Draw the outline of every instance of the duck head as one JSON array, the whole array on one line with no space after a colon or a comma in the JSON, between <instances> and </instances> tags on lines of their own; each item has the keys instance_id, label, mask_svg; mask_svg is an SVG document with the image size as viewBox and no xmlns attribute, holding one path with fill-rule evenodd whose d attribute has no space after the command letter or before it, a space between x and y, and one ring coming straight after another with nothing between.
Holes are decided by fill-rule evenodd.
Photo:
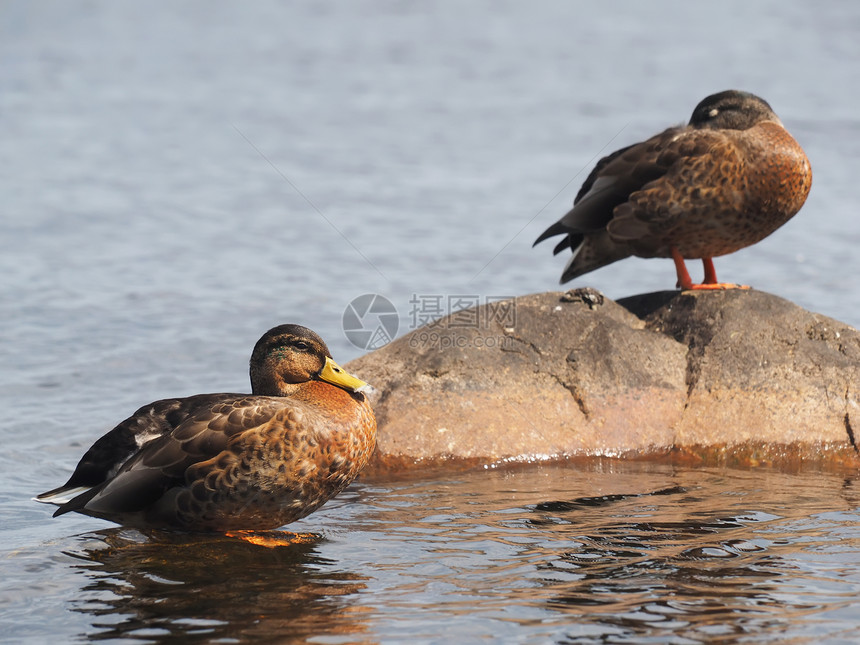
<instances>
[{"instance_id":1,"label":"duck head","mask_svg":"<svg viewBox=\"0 0 860 645\"><path fill-rule=\"evenodd\" d=\"M779 119L765 100L751 93L737 90L728 90L705 97L695 108L688 125L697 129L719 129L746 130L763 121L772 121L782 126Z\"/></svg>"},{"instance_id":2,"label":"duck head","mask_svg":"<svg viewBox=\"0 0 860 645\"><path fill-rule=\"evenodd\" d=\"M273 328L266 332L255 345L250 359L250 373L252 392L257 395L272 396L289 396L297 391L301 385L314 380L322 380L351 392L356 392L367 386L365 382L351 375L332 359L328 348L320 336L308 328L294 324L285 324Z\"/></svg>"}]
</instances>

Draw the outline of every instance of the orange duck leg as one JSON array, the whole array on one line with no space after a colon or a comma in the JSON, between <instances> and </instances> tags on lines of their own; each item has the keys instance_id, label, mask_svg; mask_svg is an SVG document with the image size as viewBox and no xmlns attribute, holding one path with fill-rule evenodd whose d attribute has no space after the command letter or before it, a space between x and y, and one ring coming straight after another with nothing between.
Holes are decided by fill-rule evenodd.
<instances>
[{"instance_id":1,"label":"orange duck leg","mask_svg":"<svg viewBox=\"0 0 860 645\"><path fill-rule=\"evenodd\" d=\"M741 285L729 283L721 283L717 281L716 273L712 258L702 258L704 269L704 281L700 284L694 284L685 265L684 259L680 253L675 247L671 247L672 258L675 264L677 276L677 286L684 290L714 290L737 289L749 289L749 285Z\"/></svg>"}]
</instances>

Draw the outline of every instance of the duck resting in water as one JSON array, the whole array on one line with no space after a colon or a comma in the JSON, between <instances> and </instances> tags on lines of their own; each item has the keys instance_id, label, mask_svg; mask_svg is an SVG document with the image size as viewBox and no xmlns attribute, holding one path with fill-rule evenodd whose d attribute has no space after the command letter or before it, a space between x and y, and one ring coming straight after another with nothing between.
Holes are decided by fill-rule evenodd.
<instances>
[{"instance_id":1,"label":"duck resting in water","mask_svg":"<svg viewBox=\"0 0 860 645\"><path fill-rule=\"evenodd\" d=\"M251 394L200 394L184 398L160 400L144 406L92 444L65 485L37 496L38 501L60 505L54 516L73 511L138 528L156 528L219 532L274 529L312 513L351 483L369 460L376 444L376 420L363 390L366 384L335 364L323 339L308 328L288 323L267 331L255 345L250 362Z\"/></svg>"},{"instance_id":2,"label":"duck resting in water","mask_svg":"<svg viewBox=\"0 0 860 645\"><path fill-rule=\"evenodd\" d=\"M535 240L535 244L555 235L564 236L554 249L554 255L568 248L574 253L561 275L562 283L629 256L673 258L681 289L719 289L739 286L718 283L712 259L759 242L789 220L802 207L811 188L812 176L810 164L802 148L791 136L766 101L748 92L729 90L706 97L695 108L687 125L670 128L642 142L623 148L601 159L586 179L575 198L573 208ZM704 283L694 285L685 266L684 259L702 259L704 266Z\"/></svg>"}]
</instances>

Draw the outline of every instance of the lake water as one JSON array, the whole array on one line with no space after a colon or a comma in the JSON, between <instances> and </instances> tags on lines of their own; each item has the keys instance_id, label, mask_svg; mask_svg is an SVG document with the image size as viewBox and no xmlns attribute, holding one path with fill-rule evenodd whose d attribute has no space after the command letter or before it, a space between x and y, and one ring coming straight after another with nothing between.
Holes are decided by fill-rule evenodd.
<instances>
[{"instance_id":1,"label":"lake water","mask_svg":"<svg viewBox=\"0 0 860 645\"><path fill-rule=\"evenodd\" d=\"M747 283L860 327L855 183L859 172L860 4L807 2L643 3L514 2L188 3L173 5L17 2L0 6L0 307L4 323L0 331L0 482L0 641L22 643L128 640L135 642L738 642L857 642L860 628L860 477L857 472L699 469L605 460L466 472L420 472L398 479L362 480L316 514L289 528L312 534L288 546L266 548L235 539L143 535L82 516L55 520L29 497L63 482L88 444L140 405L164 397L247 389L247 355L261 332L280 322L301 322L319 331L342 363L363 353L344 336L341 317L350 301L365 293L383 294L395 305L403 334L420 318L414 302L484 299L555 289L565 260L530 242L567 209L594 158L681 121L705 95L735 86L766 97L809 155L816 178L808 202L795 219L762 243L716 262L720 279ZM674 286L670 261L629 259L578 280L615 298Z\"/></svg>"}]
</instances>

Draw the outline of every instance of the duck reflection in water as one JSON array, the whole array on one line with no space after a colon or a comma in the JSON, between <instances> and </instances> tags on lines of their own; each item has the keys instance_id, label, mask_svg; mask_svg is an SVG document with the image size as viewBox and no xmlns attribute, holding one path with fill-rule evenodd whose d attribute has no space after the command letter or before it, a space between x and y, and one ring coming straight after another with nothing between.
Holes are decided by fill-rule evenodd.
<instances>
[{"instance_id":1,"label":"duck reflection in water","mask_svg":"<svg viewBox=\"0 0 860 645\"><path fill-rule=\"evenodd\" d=\"M149 642L210 642L223 640L277 642L286 637L303 639L323 633L359 635L367 631L360 612L349 610L358 592L365 588L365 578L320 556L317 549L325 538L315 537L277 548L267 548L216 534L186 534L162 531L137 532L131 529L115 528L88 534L81 549L67 554L80 560L76 566L89 580L73 603L73 610L93 617L93 631L86 637L91 640L141 638Z\"/></svg>"}]
</instances>

